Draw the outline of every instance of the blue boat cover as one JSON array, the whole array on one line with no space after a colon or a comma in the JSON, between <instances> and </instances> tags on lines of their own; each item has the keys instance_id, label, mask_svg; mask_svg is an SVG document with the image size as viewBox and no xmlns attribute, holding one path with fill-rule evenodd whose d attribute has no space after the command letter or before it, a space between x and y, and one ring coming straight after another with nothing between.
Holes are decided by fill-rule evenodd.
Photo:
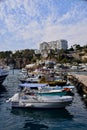
<instances>
[{"instance_id":1,"label":"blue boat cover","mask_svg":"<svg viewBox=\"0 0 87 130\"><path fill-rule=\"evenodd\" d=\"M33 83L22 83L24 84L19 84L19 87L25 87L30 88L33 87L31 88L36 87L44 87L49 84L45 84Z\"/></svg>"}]
</instances>

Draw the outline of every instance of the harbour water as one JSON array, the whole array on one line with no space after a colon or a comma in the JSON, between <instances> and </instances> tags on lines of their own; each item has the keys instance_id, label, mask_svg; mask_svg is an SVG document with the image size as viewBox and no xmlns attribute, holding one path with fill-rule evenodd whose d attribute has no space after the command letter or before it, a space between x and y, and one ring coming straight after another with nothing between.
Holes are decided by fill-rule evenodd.
<instances>
[{"instance_id":1,"label":"harbour water","mask_svg":"<svg viewBox=\"0 0 87 130\"><path fill-rule=\"evenodd\" d=\"M75 94L73 102L71 105L71 106L66 107L66 109L48 110L31 110L25 109L27 110L21 109L14 109L12 110L9 104L10 103L6 103L6 100L10 97L14 95L19 89L18 88L18 84L20 83L18 79L19 75L18 76L19 70L15 70L13 75L12 69L9 75L6 79L3 84L3 86L0 86L0 130L59 130L71 130L69 129L76 130L86 130L87 128L87 107L84 101L80 95L78 94L76 88L75 90Z\"/></svg>"}]
</instances>

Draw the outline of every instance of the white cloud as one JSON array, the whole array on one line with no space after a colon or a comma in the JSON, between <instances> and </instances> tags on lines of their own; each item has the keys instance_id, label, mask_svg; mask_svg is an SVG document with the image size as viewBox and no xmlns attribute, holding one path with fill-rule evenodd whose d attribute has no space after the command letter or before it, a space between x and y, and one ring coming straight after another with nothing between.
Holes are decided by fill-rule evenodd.
<instances>
[{"instance_id":1,"label":"white cloud","mask_svg":"<svg viewBox=\"0 0 87 130\"><path fill-rule=\"evenodd\" d=\"M52 25L48 27L47 26L44 28L43 37L42 41L46 40L44 41L49 41L59 39L64 39L68 40L70 45L68 46L70 46L76 42L79 44L82 44L83 45L87 43L87 19L84 20L78 23L73 25L74 24L66 25L59 24L57 25Z\"/></svg>"},{"instance_id":2,"label":"white cloud","mask_svg":"<svg viewBox=\"0 0 87 130\"><path fill-rule=\"evenodd\" d=\"M0 32L4 37L3 42L9 46L11 46L15 41L15 45L16 44L20 43L19 46L17 45L18 48L20 45L24 47L24 44L29 47L30 46L34 47L34 49L36 45L36 49L38 47L40 42L47 41L62 39L64 39L68 40L70 45L69 46L76 42L79 44L85 44L87 41L86 35L87 33L87 18L85 17L86 13L86 10L82 9L81 8L81 4L78 4L73 6L65 13L59 16L58 11L57 13L56 9L53 4L53 1L47 0L48 1L42 0L41 4L46 6L46 9L48 9L48 13L42 15L42 11L40 7L39 8L41 0L32 0L18 0L12 1L13 0L9 0L2 2L0 5L0 20L2 20L4 24L3 25ZM28 18L27 24L24 23L23 20L25 20L25 22ZM12 32L11 38L8 34L10 33L11 34ZM21 42L22 40L23 42L23 43ZM24 18L22 17L25 16Z\"/></svg>"}]
</instances>

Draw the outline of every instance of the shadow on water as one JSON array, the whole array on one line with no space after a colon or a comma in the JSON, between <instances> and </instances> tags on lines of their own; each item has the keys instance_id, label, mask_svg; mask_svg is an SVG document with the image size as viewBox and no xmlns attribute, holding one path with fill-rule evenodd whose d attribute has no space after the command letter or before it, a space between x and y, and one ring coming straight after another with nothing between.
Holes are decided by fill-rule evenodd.
<instances>
[{"instance_id":1,"label":"shadow on water","mask_svg":"<svg viewBox=\"0 0 87 130\"><path fill-rule=\"evenodd\" d=\"M0 85L0 94L5 93L3 92L7 92L7 91L4 85Z\"/></svg>"},{"instance_id":2,"label":"shadow on water","mask_svg":"<svg viewBox=\"0 0 87 130\"><path fill-rule=\"evenodd\" d=\"M12 109L11 113L12 113L18 116L19 115L24 115L25 116L26 115L31 116L35 115L33 116L38 116L38 118L40 117L44 118L42 117L51 118L63 118L72 119L73 117L74 116L70 114L68 110L64 109L23 109L19 108L21 109L17 108L19 109L13 108L15 109Z\"/></svg>"},{"instance_id":3,"label":"shadow on water","mask_svg":"<svg viewBox=\"0 0 87 130\"><path fill-rule=\"evenodd\" d=\"M87 95L86 94L77 92L81 98L81 99L85 106L86 109L87 107Z\"/></svg>"},{"instance_id":4,"label":"shadow on water","mask_svg":"<svg viewBox=\"0 0 87 130\"><path fill-rule=\"evenodd\" d=\"M73 119L73 115L72 115L65 109L53 109L49 110L48 108L48 110L36 109L33 110L29 109L31 110L25 109L27 110L23 109L12 109L11 113L17 116L22 116L23 119L23 117L27 117L29 118L24 121L25 122L23 127L24 129L28 129L29 128L30 130L35 129L33 130L47 129L49 128L49 124L50 122L54 122L64 120L71 120Z\"/></svg>"},{"instance_id":5,"label":"shadow on water","mask_svg":"<svg viewBox=\"0 0 87 130\"><path fill-rule=\"evenodd\" d=\"M2 104L3 98L5 95L5 94L7 91L4 85L0 85L0 106Z\"/></svg>"},{"instance_id":6,"label":"shadow on water","mask_svg":"<svg viewBox=\"0 0 87 130\"><path fill-rule=\"evenodd\" d=\"M81 99L84 103L86 110L87 108L87 97L84 98L82 95Z\"/></svg>"},{"instance_id":7,"label":"shadow on water","mask_svg":"<svg viewBox=\"0 0 87 130\"><path fill-rule=\"evenodd\" d=\"M49 127L45 124L41 124L37 123L27 122L23 128L25 129L34 130L35 130L48 129Z\"/></svg>"}]
</instances>

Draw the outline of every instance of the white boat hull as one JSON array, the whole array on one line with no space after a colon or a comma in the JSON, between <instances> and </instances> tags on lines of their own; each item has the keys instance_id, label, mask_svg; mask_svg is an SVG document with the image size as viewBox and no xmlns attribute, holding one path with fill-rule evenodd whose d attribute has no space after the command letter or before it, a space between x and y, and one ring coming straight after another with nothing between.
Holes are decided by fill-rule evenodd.
<instances>
[{"instance_id":1,"label":"white boat hull","mask_svg":"<svg viewBox=\"0 0 87 130\"><path fill-rule=\"evenodd\" d=\"M72 103L73 99L73 97L69 96L65 97L67 96L60 97L56 96L57 97L53 97L47 96L48 97L44 96L46 97L41 96L38 98L35 96L30 96L29 100L27 97L24 99L23 98L21 99L15 98L18 100L15 100L11 101L12 105L12 108L65 108L65 107L70 105Z\"/></svg>"},{"instance_id":2,"label":"white boat hull","mask_svg":"<svg viewBox=\"0 0 87 130\"><path fill-rule=\"evenodd\" d=\"M68 102L70 101L64 103L60 102L62 103L46 103L48 102L44 103L31 103L23 104L25 103L21 104L18 102L16 102L16 105L13 101L12 104L12 108L50 108L48 109L57 108L65 108L65 107L70 105L72 102L73 101Z\"/></svg>"}]
</instances>

